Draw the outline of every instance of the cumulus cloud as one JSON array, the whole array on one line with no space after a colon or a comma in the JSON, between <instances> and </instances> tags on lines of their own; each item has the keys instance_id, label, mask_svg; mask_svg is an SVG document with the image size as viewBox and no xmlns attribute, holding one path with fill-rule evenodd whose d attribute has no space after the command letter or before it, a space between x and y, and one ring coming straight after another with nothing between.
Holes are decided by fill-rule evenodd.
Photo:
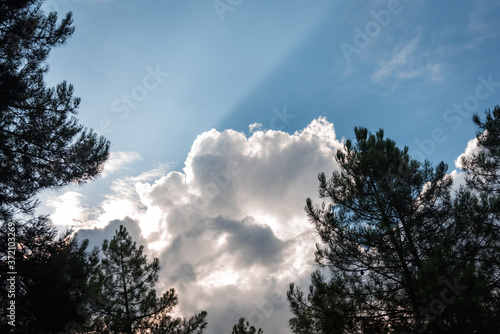
<instances>
[{"instance_id":1,"label":"cumulus cloud","mask_svg":"<svg viewBox=\"0 0 500 334\"><path fill-rule=\"evenodd\" d=\"M478 142L477 138L470 139L465 150L455 161L455 166L458 170L463 168L462 162L461 164L462 159L472 158L473 156L477 155L480 151L480 147L478 146Z\"/></svg>"},{"instance_id":2,"label":"cumulus cloud","mask_svg":"<svg viewBox=\"0 0 500 334\"><path fill-rule=\"evenodd\" d=\"M219 131L211 130L199 135L193 143L182 170L171 170L168 164L142 174L113 179L108 193L98 207L93 209L84 206L85 196L76 192L67 192L50 202L56 209L55 219L69 217L83 226L93 225L92 229L82 229L78 232L81 238L89 238L92 246L100 246L104 239L111 239L121 223L125 225L137 242L146 246L147 255L160 258L161 269L158 291L176 288L180 302L175 315L189 316L203 310L208 311L208 334L230 333L231 326L241 317L247 318L253 325L264 328L266 332L277 334L285 333L290 315L286 294L289 283L295 282L306 289L313 268L314 246L317 241L316 232L309 222L303 209L307 196L320 203L317 197L317 173L324 172L328 175L336 168L335 153L344 146L336 137L333 125L324 118L314 120L304 129L291 134L280 131L255 129L248 135L232 130ZM478 147L472 139L463 155L473 154ZM117 156L117 161L134 161L134 154ZM452 175L458 183L463 182L464 174L454 171Z\"/></svg>"},{"instance_id":3,"label":"cumulus cloud","mask_svg":"<svg viewBox=\"0 0 500 334\"><path fill-rule=\"evenodd\" d=\"M105 235L111 239L110 229L116 229L121 222L135 228L134 233L143 242L151 256L159 257L162 269L158 288L162 291L172 287L176 288L180 301L178 312L187 316L207 309L209 324L207 334L230 332L231 327L242 316L269 333L282 334L291 316L286 298L287 285L291 282L306 283L313 268L313 256L316 234L303 209L307 196L317 200L318 172L331 173L335 167L335 151L343 146L336 137L333 125L324 118L313 120L305 129L292 134L272 130L262 131L255 127L249 136L232 130L218 131L212 130L199 135L194 142L181 171L158 172L113 181L113 191L101 205L101 215L95 221L97 229L80 231L81 236L102 241Z\"/></svg>"},{"instance_id":4,"label":"cumulus cloud","mask_svg":"<svg viewBox=\"0 0 500 334\"><path fill-rule=\"evenodd\" d=\"M451 176L453 177L454 182L453 189L457 189L461 186L465 186L466 182L467 172L463 171L462 159L468 159L480 153L481 149L478 145L478 141L477 138L472 138L467 144L467 146L462 154L457 157L454 162L456 169L451 172Z\"/></svg>"},{"instance_id":5,"label":"cumulus cloud","mask_svg":"<svg viewBox=\"0 0 500 334\"><path fill-rule=\"evenodd\" d=\"M120 225L124 226L135 242L140 245L144 245L148 242L143 238L138 222L128 217L121 220L113 220L109 222L107 226L103 228L81 229L78 232L78 237L80 240L87 239L89 240L89 249L96 247L101 247L102 243L105 239L110 240L114 237L115 231L119 230Z\"/></svg>"},{"instance_id":6,"label":"cumulus cloud","mask_svg":"<svg viewBox=\"0 0 500 334\"><path fill-rule=\"evenodd\" d=\"M335 153L344 146L336 137L333 125L324 118L314 120L304 129L291 134L280 131L254 129L249 135L232 130L219 131L213 130L200 134L193 143L182 170L169 170L169 164L136 176L119 178L112 181L110 191L92 216L86 214L90 209L81 210L84 197L77 193L66 193L51 203L58 208L68 207L75 208L74 219L95 227L79 231L80 238L90 238L92 246L100 246L104 239L111 239L121 223L125 225L137 242L146 246L147 255L160 258L161 270L158 290L162 292L172 287L176 289L180 302L175 315L189 316L203 310L208 311L208 334L230 333L233 324L242 316L254 325L274 334L288 333L287 325L291 315L285 293L290 282L294 282L306 289L313 268L314 246L317 241L316 232L309 222L303 209L307 196L320 203L317 197L317 173L324 172L328 175L336 168ZM477 146L472 139L463 155L475 153ZM463 182L463 174L453 170L452 175L458 183ZM122 156L119 161L134 161Z\"/></svg>"},{"instance_id":7,"label":"cumulus cloud","mask_svg":"<svg viewBox=\"0 0 500 334\"><path fill-rule=\"evenodd\" d=\"M155 220L152 216L157 214L154 208L147 210L145 204L141 202L140 197L135 188L135 184L139 182L144 182L153 181L159 178L169 170L170 164L159 164L158 167L135 176L129 176L113 179L109 187L108 192L101 194L104 198L98 206L86 209L84 216L81 220L85 222L85 226L89 226L95 228L103 228L108 225L110 221L118 219L123 219L127 217L140 221ZM147 229L142 229L142 234L147 234Z\"/></svg>"}]
</instances>

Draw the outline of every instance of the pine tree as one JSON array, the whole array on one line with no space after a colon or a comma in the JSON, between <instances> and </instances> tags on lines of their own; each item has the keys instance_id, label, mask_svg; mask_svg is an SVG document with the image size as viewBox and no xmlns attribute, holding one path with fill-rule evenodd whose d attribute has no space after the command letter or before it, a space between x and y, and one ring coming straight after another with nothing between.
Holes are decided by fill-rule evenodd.
<instances>
[{"instance_id":1,"label":"pine tree","mask_svg":"<svg viewBox=\"0 0 500 334\"><path fill-rule=\"evenodd\" d=\"M307 296L295 285L291 284L288 298L295 317L289 322L295 333L348 333L353 332L376 333L399 332L438 333L451 333L464 330L494 330L490 321L492 300L499 286L488 286L483 266L492 256L498 256L498 250L479 242L488 235L486 230L471 223L471 218L478 220L485 214L473 206L477 201L472 197L451 196L452 177L446 174L447 165L442 163L433 168L428 161L421 163L408 156L408 148L399 149L391 139L384 139L383 130L371 135L365 128L355 128L356 144L346 140L345 150L338 150L336 159L340 167L328 181L323 173L319 175L321 197L331 199L331 205L314 206L309 198L306 202L306 212L319 233L322 243L317 245L316 260L321 270L313 274L311 287ZM483 255L492 250L494 255L473 258L476 255Z\"/></svg>"},{"instance_id":2,"label":"pine tree","mask_svg":"<svg viewBox=\"0 0 500 334\"><path fill-rule=\"evenodd\" d=\"M41 190L59 187L72 183L80 183L92 179L100 170L108 156L109 144L107 140L84 128L75 117L80 99L73 96L73 86L62 81L56 88L47 88L43 80L49 68L46 62L51 49L63 45L73 32L71 12L67 14L58 25L56 12L46 14L41 10L42 0L17 0L15 1L1 1L0 6L0 221L9 221L19 214L32 214L37 202L34 197Z\"/></svg>"},{"instance_id":3,"label":"pine tree","mask_svg":"<svg viewBox=\"0 0 500 334\"><path fill-rule=\"evenodd\" d=\"M290 303L290 307L295 317L290 320L290 326L293 333L304 334L314 334L329 333L331 334L355 332L356 327L351 317L354 313L354 309L339 293L340 289L338 288L343 282L338 280L334 281L326 282L320 271L316 271L311 276L311 283L307 297L303 291L292 283L287 294Z\"/></svg>"},{"instance_id":4,"label":"pine tree","mask_svg":"<svg viewBox=\"0 0 500 334\"><path fill-rule=\"evenodd\" d=\"M59 22L55 11L47 14L40 10L44 0L10 0L0 2L0 240L2 245L0 252L1 281L0 301L3 326L7 292L5 283L8 260L15 260L16 278L17 328L17 332L30 333L40 333L64 331L67 325L82 322L82 317L78 314L76 305L85 302L87 296L86 278L92 256L86 252L87 243L72 239L69 231L60 237L47 216L36 216L35 209L38 203L35 196L41 191L84 182L93 179L101 169L109 154L109 142L79 124L75 116L81 99L73 96L73 86L63 82L53 88L46 88L44 77L48 70L47 60L51 49L64 45L73 32L71 12ZM15 259L7 249L7 241L10 235L15 235ZM59 315L57 320L47 317L48 312Z\"/></svg>"},{"instance_id":5,"label":"pine tree","mask_svg":"<svg viewBox=\"0 0 500 334\"><path fill-rule=\"evenodd\" d=\"M467 186L471 189L478 191L490 198L500 198L500 192L500 106L496 105L493 111L487 109L484 123L480 118L478 114L473 115L473 121L479 128L476 136L478 151L470 156L464 156L460 162L463 168L467 173ZM500 206L496 206L498 209Z\"/></svg>"},{"instance_id":6,"label":"pine tree","mask_svg":"<svg viewBox=\"0 0 500 334\"><path fill-rule=\"evenodd\" d=\"M263 334L263 330L259 328L258 331L254 326L250 326L249 322L247 320L245 324L245 318L240 318L238 322L238 323L233 326L232 334Z\"/></svg>"},{"instance_id":7,"label":"pine tree","mask_svg":"<svg viewBox=\"0 0 500 334\"><path fill-rule=\"evenodd\" d=\"M138 247L122 224L111 241L105 240L102 245L103 255L98 269L91 281L98 290L98 298L91 304L89 309L91 316L90 328L101 333L175 333L202 333L206 326L206 312L202 312L188 320L176 318L172 318L169 314L179 301L173 288L158 298L154 287L158 281L158 276L160 268L158 258L149 263L143 252L144 246Z\"/></svg>"},{"instance_id":8,"label":"pine tree","mask_svg":"<svg viewBox=\"0 0 500 334\"><path fill-rule=\"evenodd\" d=\"M0 326L0 333L57 333L77 328L85 323L85 315L82 311L84 306L92 299L93 290L88 281L88 277L95 269L97 262L97 249L92 252L87 252L88 240L80 241L69 231L60 235L56 228L45 223L20 233L19 245L27 242L29 249L25 248L23 254L24 258L17 257L15 267L17 272L16 279L15 299L8 298L8 290L0 289L2 322ZM15 328L5 322L7 305L8 300L15 300L16 311L15 318ZM11 271L3 260L0 264L0 276L4 282L4 275ZM6 246L7 240L2 238L1 244Z\"/></svg>"},{"instance_id":9,"label":"pine tree","mask_svg":"<svg viewBox=\"0 0 500 334\"><path fill-rule=\"evenodd\" d=\"M476 134L477 150L470 155L462 157L460 163L467 174L466 181L467 186L460 189L457 196L455 207L457 221L463 221L480 233L481 238L477 238L478 233L468 235L466 248L470 250L466 255L468 260L475 263L482 276L483 284L487 290L494 289L495 293L484 294L480 301L487 305L486 310L482 315L485 323L489 323L491 328L500 328L500 299L499 291L500 283L500 140L500 106L496 105L493 110L486 110L484 122L476 113L472 119L479 129Z\"/></svg>"}]
</instances>

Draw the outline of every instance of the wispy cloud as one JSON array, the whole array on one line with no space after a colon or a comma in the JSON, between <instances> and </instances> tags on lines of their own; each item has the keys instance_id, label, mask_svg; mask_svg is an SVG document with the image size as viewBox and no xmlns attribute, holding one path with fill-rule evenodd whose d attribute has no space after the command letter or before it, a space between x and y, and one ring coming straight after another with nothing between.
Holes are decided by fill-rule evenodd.
<instances>
[{"instance_id":1,"label":"wispy cloud","mask_svg":"<svg viewBox=\"0 0 500 334\"><path fill-rule=\"evenodd\" d=\"M438 63L429 63L425 61L424 55L419 55L417 51L421 40L420 34L406 44L395 48L392 53L390 60L381 62L378 69L373 72L370 77L374 82L380 82L389 79L411 79L421 77L425 77L432 81L440 81L443 79L442 68L442 64Z\"/></svg>"},{"instance_id":2,"label":"wispy cloud","mask_svg":"<svg viewBox=\"0 0 500 334\"><path fill-rule=\"evenodd\" d=\"M499 7L500 5L499 3L492 2L483 0L476 0L474 3L474 8L471 12L469 16L469 21L467 25L467 28L469 31L479 33L487 37L495 36L499 34L498 29L495 28L499 25L496 20L490 20L487 15L494 12L494 7Z\"/></svg>"},{"instance_id":3,"label":"wispy cloud","mask_svg":"<svg viewBox=\"0 0 500 334\"><path fill-rule=\"evenodd\" d=\"M500 31L497 16L490 17L491 13L495 13L496 11L494 7L499 7L500 3L482 0L476 0L473 4L474 9L470 12L468 23L466 27L469 32L473 35L473 40L467 43L464 47L464 49L473 49L485 41L500 35Z\"/></svg>"},{"instance_id":4,"label":"wispy cloud","mask_svg":"<svg viewBox=\"0 0 500 334\"><path fill-rule=\"evenodd\" d=\"M140 155L135 152L127 152L119 151L117 152L111 152L109 158L104 165L103 171L100 176L105 178L114 173L121 170L126 169L128 164L141 159Z\"/></svg>"}]
</instances>

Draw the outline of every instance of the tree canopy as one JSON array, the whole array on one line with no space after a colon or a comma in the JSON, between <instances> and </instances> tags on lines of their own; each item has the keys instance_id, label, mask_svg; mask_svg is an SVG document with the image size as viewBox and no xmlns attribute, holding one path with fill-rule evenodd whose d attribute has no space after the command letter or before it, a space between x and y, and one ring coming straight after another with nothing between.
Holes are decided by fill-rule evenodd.
<instances>
[{"instance_id":1,"label":"tree canopy","mask_svg":"<svg viewBox=\"0 0 500 334\"><path fill-rule=\"evenodd\" d=\"M54 88L47 88L43 78L49 69L47 59L51 50L64 44L74 31L70 12L59 23L56 12L45 13L41 10L42 0L17 0L15 1L1 1L0 7L0 219L4 221L11 219L18 214L31 214L36 204L35 195L41 190L59 187L72 183L80 183L92 179L97 175L108 156L109 142L103 137L97 135L80 124L75 116L81 99L73 96L74 87L64 81Z\"/></svg>"},{"instance_id":2,"label":"tree canopy","mask_svg":"<svg viewBox=\"0 0 500 334\"><path fill-rule=\"evenodd\" d=\"M89 306L90 328L101 333L159 333L177 334L202 333L206 326L206 312L202 312L189 319L172 318L169 314L179 301L173 289L168 290L158 299L154 287L158 281L160 268L158 259L148 262L147 257L143 253L144 249L142 245L138 247L122 224L111 241L105 240L102 245L102 257L97 270L91 280L97 291L97 297Z\"/></svg>"},{"instance_id":3,"label":"tree canopy","mask_svg":"<svg viewBox=\"0 0 500 334\"><path fill-rule=\"evenodd\" d=\"M109 142L103 137L96 134L79 123L76 117L80 99L73 96L73 86L65 81L53 88L45 86L44 77L49 68L47 60L51 50L65 44L74 31L71 12L59 21L56 12L45 13L41 8L43 0L0 1L0 242L2 246L0 253L1 280L0 299L2 319L2 333L6 328L24 333L48 333L66 330L67 325L83 322L83 318L78 312L78 305L87 301L89 291L87 279L96 255L86 251L88 243L72 237L70 232L59 234L47 216L37 215L35 209L38 203L36 197L42 190L59 188L66 185L85 182L97 176L109 154ZM6 307L9 301L6 281L9 263L15 263L16 302L17 308L16 320L19 326L14 328L4 326ZM59 315L55 321L49 313ZM10 239L15 246L7 248Z\"/></svg>"},{"instance_id":4,"label":"tree canopy","mask_svg":"<svg viewBox=\"0 0 500 334\"><path fill-rule=\"evenodd\" d=\"M15 302L16 310L14 327L4 321L7 307L9 290L3 285L0 296L2 311L2 322L0 326L0 333L56 333L75 328L85 322L85 317L80 307L92 299L92 289L89 283L88 278L97 264L97 249L92 252L87 252L88 240L80 241L68 231L60 235L56 228L46 224L35 227L31 228L21 235L22 239L18 241L21 245L26 242L30 249L23 249L24 258L16 257L16 279ZM9 271L7 261L1 260L0 265L0 271L3 282Z\"/></svg>"},{"instance_id":5,"label":"tree canopy","mask_svg":"<svg viewBox=\"0 0 500 334\"><path fill-rule=\"evenodd\" d=\"M233 326L233 329L231 334L263 334L263 330L259 328L258 330L247 321L245 323L245 318L240 318L238 322L238 323Z\"/></svg>"},{"instance_id":6,"label":"tree canopy","mask_svg":"<svg viewBox=\"0 0 500 334\"><path fill-rule=\"evenodd\" d=\"M305 208L310 220L314 224L322 242L317 245L316 258L319 268L312 276L312 283L307 295L292 283L288 295L291 309L295 316L289 323L294 333L346 333L357 332L376 333L399 332L423 333L494 332L499 324L499 273L498 259L500 242L498 212L498 193L494 196L495 183L498 179L498 124L499 109L495 108L483 124L477 115L473 118L482 130L478 135L478 146L485 148L471 158L463 158L469 174L467 186L453 192L451 175L446 174L447 167L443 162L434 167L427 161L422 163L414 160L408 155L408 148L399 149L394 141L385 138L382 129L373 135L364 128L355 128L356 142L346 141L345 150L338 151L336 159L340 167L328 180L323 172L319 176L319 193L322 198L328 198L332 204L313 205L311 200L307 199Z\"/></svg>"}]
</instances>

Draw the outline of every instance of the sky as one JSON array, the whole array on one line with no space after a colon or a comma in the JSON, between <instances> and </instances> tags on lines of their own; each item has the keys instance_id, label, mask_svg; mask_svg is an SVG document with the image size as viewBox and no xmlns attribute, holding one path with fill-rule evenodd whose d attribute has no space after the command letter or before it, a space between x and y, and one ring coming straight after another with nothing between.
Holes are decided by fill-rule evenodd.
<instances>
[{"instance_id":1,"label":"sky","mask_svg":"<svg viewBox=\"0 0 500 334\"><path fill-rule=\"evenodd\" d=\"M111 140L111 157L96 181L40 194L40 212L49 214L60 229L73 228L97 246L111 237L120 224L124 224L138 242L145 245L149 256L160 258L161 270L158 291L175 288L180 302L175 314L189 316L204 310L208 311L208 334L227 334L241 316L272 334L289 333L288 321L291 317L285 292L292 281L307 290L314 263L315 232L302 209L308 196L319 204L317 173L331 174L337 167L334 156L346 138L354 138L354 126L363 126L374 132L381 128L401 147L408 146L413 159L448 163L448 172L459 175L455 161L460 154L473 152L476 129L470 117L500 103L500 20L500 3L493 0L375 0L371 1L303 0L150 0L47 0L44 8L60 13L73 12L76 31L66 45L51 52L47 82L50 87L66 79L75 86L75 95L83 98L78 117L81 123Z\"/></svg>"}]
</instances>

